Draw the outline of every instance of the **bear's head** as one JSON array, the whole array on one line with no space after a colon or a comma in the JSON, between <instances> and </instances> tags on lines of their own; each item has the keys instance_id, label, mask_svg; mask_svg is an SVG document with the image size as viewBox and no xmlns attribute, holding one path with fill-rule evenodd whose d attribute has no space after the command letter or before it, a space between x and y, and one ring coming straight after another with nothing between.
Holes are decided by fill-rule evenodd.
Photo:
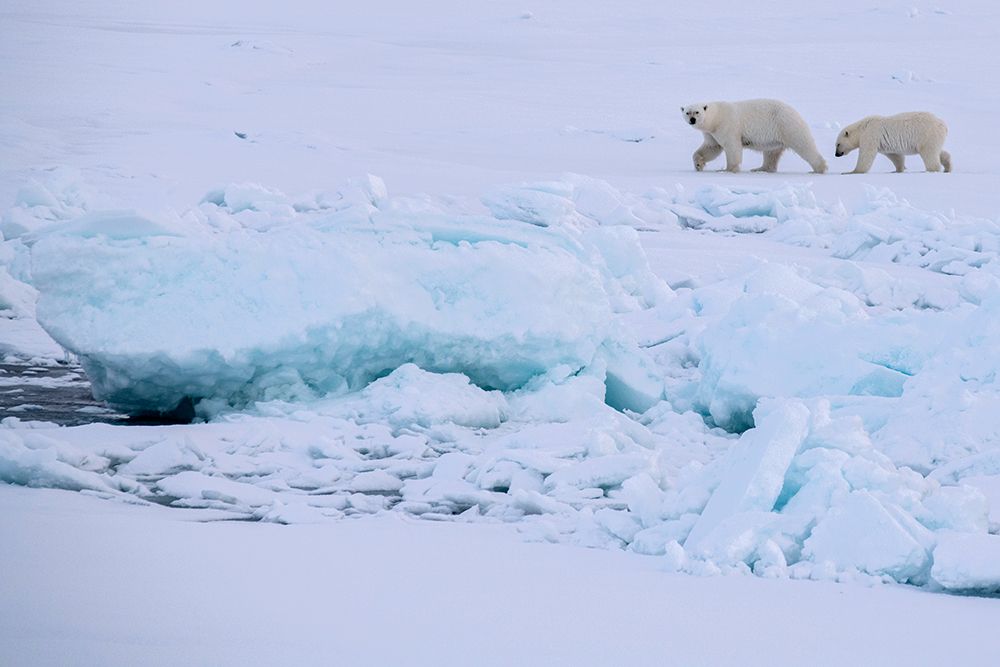
<instances>
[{"instance_id":1,"label":"bear's head","mask_svg":"<svg viewBox=\"0 0 1000 667\"><path fill-rule=\"evenodd\" d=\"M839 134L836 141L835 154L836 157L841 157L851 152L859 147L860 137L860 129L857 122L844 128Z\"/></svg>"},{"instance_id":2,"label":"bear's head","mask_svg":"<svg viewBox=\"0 0 1000 667\"><path fill-rule=\"evenodd\" d=\"M703 128L708 117L709 113L709 104L695 104L684 107L680 107L686 122L690 125L698 129Z\"/></svg>"}]
</instances>

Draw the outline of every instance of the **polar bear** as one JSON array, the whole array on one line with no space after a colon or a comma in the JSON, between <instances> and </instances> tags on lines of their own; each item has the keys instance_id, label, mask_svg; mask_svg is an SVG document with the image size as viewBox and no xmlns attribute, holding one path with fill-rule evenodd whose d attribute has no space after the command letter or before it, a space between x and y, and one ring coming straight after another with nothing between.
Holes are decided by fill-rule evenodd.
<instances>
[{"instance_id":1,"label":"polar bear","mask_svg":"<svg viewBox=\"0 0 1000 667\"><path fill-rule=\"evenodd\" d=\"M790 106L778 100L766 99L756 99L734 102L709 102L680 108L688 124L701 131L705 140L693 155L695 169L701 172L706 164L725 151L726 171L739 172L744 148L764 152L763 165L753 171L775 172L784 149L789 148L806 160L816 173L824 173L827 167L803 118Z\"/></svg>"},{"instance_id":2,"label":"polar bear","mask_svg":"<svg viewBox=\"0 0 1000 667\"><path fill-rule=\"evenodd\" d=\"M892 162L897 173L905 171L904 155L920 154L928 172L939 172L943 164L945 172L951 172L951 156L942 147L948 131L945 123L929 112L907 112L887 117L869 116L846 127L838 134L835 156L840 157L860 148L857 164L852 174L867 173L871 167L877 153L885 154Z\"/></svg>"}]
</instances>

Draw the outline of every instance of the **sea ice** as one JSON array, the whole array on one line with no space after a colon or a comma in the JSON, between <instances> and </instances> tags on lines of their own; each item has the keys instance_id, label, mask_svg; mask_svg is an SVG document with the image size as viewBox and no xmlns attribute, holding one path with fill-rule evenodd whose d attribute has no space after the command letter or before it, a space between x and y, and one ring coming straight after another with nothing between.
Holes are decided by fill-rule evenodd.
<instances>
[{"instance_id":1,"label":"sea ice","mask_svg":"<svg viewBox=\"0 0 1000 667\"><path fill-rule=\"evenodd\" d=\"M137 227L132 239L109 233L119 228L120 214L92 214L89 218L57 226L33 245L33 281L40 291L38 320L59 343L79 356L99 398L130 411L170 411L187 398L240 407L256 400L306 400L357 389L411 361L428 370L461 372L482 388L512 390L555 367L578 370L600 359L607 370L609 397L619 407L644 411L663 394L636 345L613 325L614 313L647 307L670 292L651 274L633 229L574 229L563 225L542 229L490 219L397 213L385 201L386 214L369 203L347 206L334 221L320 210L297 215L292 205L277 209L276 192L243 188L201 205L202 223L186 221L188 232L178 236L159 225ZM252 212L254 226L216 234L204 221L210 216L239 220ZM262 226L260 214L270 215L271 222Z\"/></svg>"},{"instance_id":2,"label":"sea ice","mask_svg":"<svg viewBox=\"0 0 1000 667\"><path fill-rule=\"evenodd\" d=\"M833 507L827 517L818 524L804 544L804 555L818 563L831 562L839 569L854 568L873 575L887 574L897 581L920 581L926 574L931 561L929 553L869 491L857 491L852 493L840 504Z\"/></svg>"},{"instance_id":3,"label":"sea ice","mask_svg":"<svg viewBox=\"0 0 1000 667\"><path fill-rule=\"evenodd\" d=\"M931 576L934 582L949 590L988 593L1000 592L1000 536L982 533L945 533L940 535L933 553L934 559Z\"/></svg>"},{"instance_id":4,"label":"sea ice","mask_svg":"<svg viewBox=\"0 0 1000 667\"><path fill-rule=\"evenodd\" d=\"M625 194L600 181L569 175L563 180L496 188L476 205L425 197L391 198L381 180L370 176L335 192L289 197L271 188L244 183L219 188L185 214L104 213L60 203L59 188L25 194L14 217L40 216L0 249L0 292L11 322L32 322L36 286L39 319L62 344L80 356L99 394L132 410L167 410L185 397L200 399L198 414L209 423L158 429L127 427L56 428L6 418L0 429L0 480L218 511L246 519L295 524L390 510L433 519L518 521L526 536L660 556L668 568L698 574L753 573L759 576L928 583L950 590L995 590L993 573L959 553L966 538L990 552L1000 460L992 449L1000 434L994 413L997 374L994 227L923 212L883 191L871 190L856 211L819 202L807 186L760 189L715 186L693 192ZM666 245L718 241L750 230L766 241L809 248L804 264L739 256L729 266L694 271L675 254L646 253L651 234Z\"/></svg>"},{"instance_id":5,"label":"sea ice","mask_svg":"<svg viewBox=\"0 0 1000 667\"><path fill-rule=\"evenodd\" d=\"M686 549L696 549L727 517L746 512L771 512L782 488L787 470L808 432L809 412L803 405L795 403L768 402L761 405L755 413L756 428L746 432L730 451L725 460L722 478L684 544Z\"/></svg>"}]
</instances>

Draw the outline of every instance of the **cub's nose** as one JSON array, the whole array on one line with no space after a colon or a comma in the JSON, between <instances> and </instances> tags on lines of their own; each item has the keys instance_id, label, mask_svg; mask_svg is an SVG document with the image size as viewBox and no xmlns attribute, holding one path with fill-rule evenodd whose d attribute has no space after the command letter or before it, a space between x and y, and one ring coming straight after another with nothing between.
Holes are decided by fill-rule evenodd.
<instances>
[{"instance_id":1,"label":"cub's nose","mask_svg":"<svg viewBox=\"0 0 1000 667\"><path fill-rule=\"evenodd\" d=\"M838 151L835 152L835 156L838 157L839 157L843 156L843 152L838 150Z\"/></svg>"},{"instance_id":2,"label":"cub's nose","mask_svg":"<svg viewBox=\"0 0 1000 667\"><path fill-rule=\"evenodd\" d=\"M692 118L689 119L689 124L693 125L696 123L696 119L692 117Z\"/></svg>"}]
</instances>

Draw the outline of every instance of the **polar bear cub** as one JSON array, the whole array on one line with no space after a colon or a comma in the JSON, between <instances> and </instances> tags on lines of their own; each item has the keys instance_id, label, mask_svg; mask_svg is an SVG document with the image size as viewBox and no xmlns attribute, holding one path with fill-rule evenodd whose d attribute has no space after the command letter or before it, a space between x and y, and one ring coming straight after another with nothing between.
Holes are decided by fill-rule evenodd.
<instances>
[{"instance_id":1,"label":"polar bear cub","mask_svg":"<svg viewBox=\"0 0 1000 667\"><path fill-rule=\"evenodd\" d=\"M791 149L809 163L815 173L825 173L827 164L818 151L815 142L805 121L792 107L780 101L771 99L755 99L733 102L721 101L690 105L681 109L687 123L703 133L704 142L693 154L695 170L702 171L706 164L724 152L726 157L726 171L740 172L743 148L764 152L763 165L753 171L775 172L784 149Z\"/></svg>"},{"instance_id":2,"label":"polar bear cub","mask_svg":"<svg viewBox=\"0 0 1000 667\"><path fill-rule=\"evenodd\" d=\"M869 172L877 153L885 154L892 162L896 172L904 172L904 155L920 154L928 172L939 172L943 164L945 173L951 171L951 155L942 149L948 131L945 123L929 112L908 112L886 117L869 116L843 128L837 138L835 156L840 157L860 148L857 165L852 173L856 174Z\"/></svg>"}]
</instances>

